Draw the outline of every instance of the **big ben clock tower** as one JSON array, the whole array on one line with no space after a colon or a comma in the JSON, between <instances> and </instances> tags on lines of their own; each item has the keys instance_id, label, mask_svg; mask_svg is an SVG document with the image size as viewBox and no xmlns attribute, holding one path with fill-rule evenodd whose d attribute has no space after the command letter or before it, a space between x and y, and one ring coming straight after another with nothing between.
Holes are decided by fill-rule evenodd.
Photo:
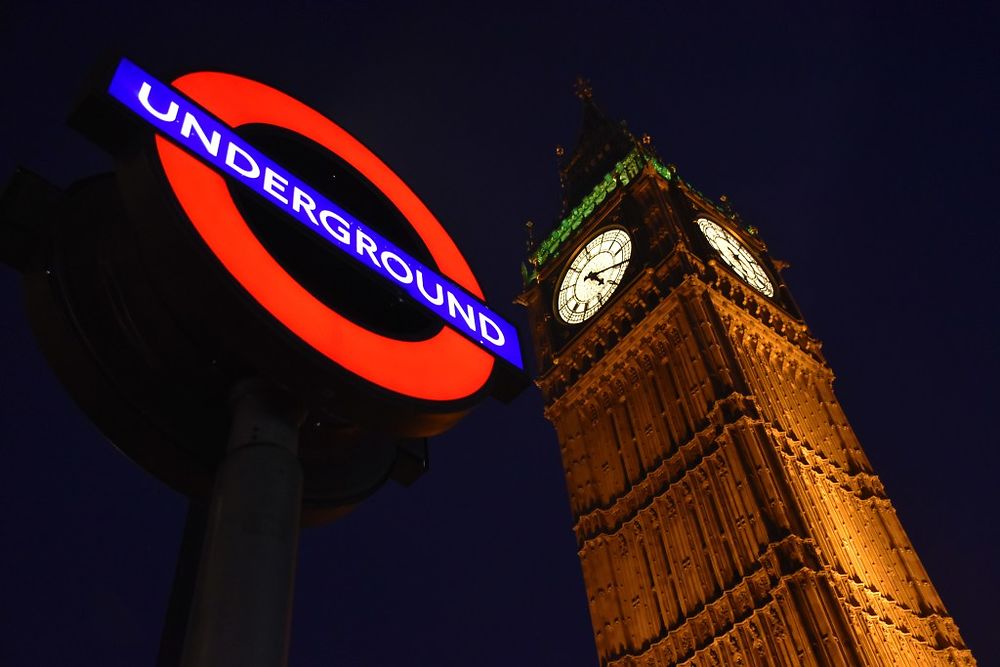
<instances>
[{"instance_id":1,"label":"big ben clock tower","mask_svg":"<svg viewBox=\"0 0 1000 667\"><path fill-rule=\"evenodd\" d=\"M646 138L640 140L599 112L586 86L579 87L585 116L578 146L562 160L564 218L532 251L524 270L525 290L519 300L529 311L547 416L558 433L597 649L601 665L741 665L975 665L975 661L929 579L833 392L833 376L781 277L782 263L770 257L763 240L724 203L713 203L660 162Z\"/></svg>"}]
</instances>

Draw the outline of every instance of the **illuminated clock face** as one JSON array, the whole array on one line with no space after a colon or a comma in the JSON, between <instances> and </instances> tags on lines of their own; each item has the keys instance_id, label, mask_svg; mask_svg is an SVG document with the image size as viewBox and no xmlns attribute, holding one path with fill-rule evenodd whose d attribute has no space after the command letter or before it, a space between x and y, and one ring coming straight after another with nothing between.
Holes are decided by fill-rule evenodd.
<instances>
[{"instance_id":1,"label":"illuminated clock face","mask_svg":"<svg viewBox=\"0 0 1000 667\"><path fill-rule=\"evenodd\" d=\"M774 295L773 286L765 271L741 242L732 234L716 223L704 218L700 218L696 222L710 244L719 254L725 263L742 279L764 295L770 297Z\"/></svg>"},{"instance_id":2,"label":"illuminated clock face","mask_svg":"<svg viewBox=\"0 0 1000 667\"><path fill-rule=\"evenodd\" d=\"M559 316L564 322L571 324L580 323L592 317L617 289L627 267L632 251L631 239L624 229L612 228L601 232L588 242L572 260L561 281L556 301L556 309Z\"/></svg>"}]
</instances>

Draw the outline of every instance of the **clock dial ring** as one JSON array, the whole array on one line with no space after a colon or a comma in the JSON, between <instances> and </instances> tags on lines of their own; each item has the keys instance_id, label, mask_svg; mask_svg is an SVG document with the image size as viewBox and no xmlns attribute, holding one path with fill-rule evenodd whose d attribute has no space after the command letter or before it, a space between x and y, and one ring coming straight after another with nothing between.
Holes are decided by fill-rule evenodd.
<instances>
[{"instance_id":1,"label":"clock dial ring","mask_svg":"<svg viewBox=\"0 0 1000 667\"><path fill-rule=\"evenodd\" d=\"M561 320L568 324L579 324L593 317L617 289L624 275L631 257L632 241L626 230L620 227L609 227L598 232L576 251L559 281L554 301L554 309Z\"/></svg>"},{"instance_id":2,"label":"clock dial ring","mask_svg":"<svg viewBox=\"0 0 1000 667\"><path fill-rule=\"evenodd\" d=\"M726 265L745 282L762 294L768 297L774 297L774 287L766 272L749 250L739 241L737 237L713 221L703 217L697 219L696 223L710 245L718 254Z\"/></svg>"}]
</instances>

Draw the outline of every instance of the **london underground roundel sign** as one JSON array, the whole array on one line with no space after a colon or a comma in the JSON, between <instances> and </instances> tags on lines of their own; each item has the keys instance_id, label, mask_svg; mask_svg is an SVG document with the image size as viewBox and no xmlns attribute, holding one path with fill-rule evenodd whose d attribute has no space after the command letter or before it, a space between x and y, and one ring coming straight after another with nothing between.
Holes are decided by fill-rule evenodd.
<instances>
[{"instance_id":1,"label":"london underground roundel sign","mask_svg":"<svg viewBox=\"0 0 1000 667\"><path fill-rule=\"evenodd\" d=\"M433 401L455 401L479 392L490 376L496 357L520 370L524 368L516 329L488 307L470 267L439 222L403 181L366 147L333 122L297 100L273 88L242 77L212 71L183 75L169 87L124 58L116 70L107 92L158 131L155 148L170 187L198 235L236 281L265 309L295 336L329 360L378 387L412 398ZM242 184L285 214L289 225L300 224L319 239L398 288L446 325L426 340L403 340L368 329L333 309L296 280L253 233L227 187L227 178ZM434 271L247 142L235 130L252 123L273 126L307 138L350 165L398 210L426 247L438 270Z\"/></svg>"}]
</instances>

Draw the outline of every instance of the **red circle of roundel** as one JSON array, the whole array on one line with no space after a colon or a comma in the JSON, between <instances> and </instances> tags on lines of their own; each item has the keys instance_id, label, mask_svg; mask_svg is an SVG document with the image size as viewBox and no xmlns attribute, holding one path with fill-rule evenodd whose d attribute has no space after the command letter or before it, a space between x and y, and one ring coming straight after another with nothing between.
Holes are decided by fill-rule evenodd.
<instances>
[{"instance_id":1,"label":"red circle of roundel","mask_svg":"<svg viewBox=\"0 0 1000 667\"><path fill-rule=\"evenodd\" d=\"M379 335L346 319L321 302L288 274L255 237L232 200L223 177L164 138L156 136L157 150L168 181L194 228L227 270L259 303L293 333L336 364L377 385L408 397L436 401L464 399L482 389L495 363L492 356L447 326L432 338L422 341L403 341ZM419 235L443 274L480 299L483 295L468 263L435 217L395 173L361 143L326 117L287 95L258 82L223 73L201 72L185 75L173 82L173 86L233 128L250 123L273 125L305 136L348 162L391 201Z\"/></svg>"}]
</instances>

